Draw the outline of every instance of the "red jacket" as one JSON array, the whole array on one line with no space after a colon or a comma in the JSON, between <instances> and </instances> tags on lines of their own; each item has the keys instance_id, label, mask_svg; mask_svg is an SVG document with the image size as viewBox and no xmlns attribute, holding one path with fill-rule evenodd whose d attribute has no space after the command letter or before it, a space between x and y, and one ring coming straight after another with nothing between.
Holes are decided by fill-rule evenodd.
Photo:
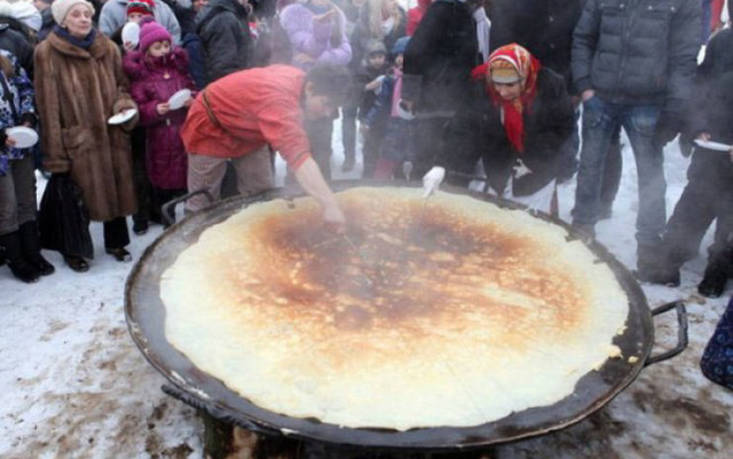
<instances>
[{"instance_id":1,"label":"red jacket","mask_svg":"<svg viewBox=\"0 0 733 459\"><path fill-rule=\"evenodd\" d=\"M417 28L422 18L432 2L432 0L418 0L418 6L410 9L407 14L407 24L406 33L408 36L412 36Z\"/></svg>"},{"instance_id":2,"label":"red jacket","mask_svg":"<svg viewBox=\"0 0 733 459\"><path fill-rule=\"evenodd\" d=\"M274 65L266 67L242 70L221 78L208 85L198 96L191 107L180 134L188 153L224 158L240 157L256 150L267 144L279 152L292 169L296 169L310 157L310 146L302 124L303 118L301 99L306 73L296 68L282 65ZM204 105L203 97L206 97L216 122L212 120Z\"/></svg>"}]
</instances>

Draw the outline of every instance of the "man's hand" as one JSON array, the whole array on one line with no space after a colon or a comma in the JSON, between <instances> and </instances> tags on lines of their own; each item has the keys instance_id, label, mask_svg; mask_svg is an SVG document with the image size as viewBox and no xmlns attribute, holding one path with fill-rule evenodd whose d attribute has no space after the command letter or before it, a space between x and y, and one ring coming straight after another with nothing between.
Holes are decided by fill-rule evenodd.
<instances>
[{"instance_id":1,"label":"man's hand","mask_svg":"<svg viewBox=\"0 0 733 459\"><path fill-rule=\"evenodd\" d=\"M443 180L445 176L445 170L443 167L435 166L423 177L423 198L426 198L433 194L439 187Z\"/></svg>"},{"instance_id":2,"label":"man's hand","mask_svg":"<svg viewBox=\"0 0 733 459\"><path fill-rule=\"evenodd\" d=\"M294 171L295 178L304 190L315 199L321 206L323 210L324 221L328 227L336 230L345 224L345 217L333 193L324 178L317 164L312 158L308 158L299 168Z\"/></svg>"},{"instance_id":3,"label":"man's hand","mask_svg":"<svg viewBox=\"0 0 733 459\"><path fill-rule=\"evenodd\" d=\"M325 205L323 215L325 226L331 231L337 233L342 233L345 229L345 225L346 221L345 216L335 200L334 200L333 204Z\"/></svg>"},{"instance_id":4,"label":"man's hand","mask_svg":"<svg viewBox=\"0 0 733 459\"><path fill-rule=\"evenodd\" d=\"M683 124L681 119L677 116L671 113L663 111L659 116L652 141L655 146L663 148L666 144L674 139L681 130Z\"/></svg>"}]
</instances>

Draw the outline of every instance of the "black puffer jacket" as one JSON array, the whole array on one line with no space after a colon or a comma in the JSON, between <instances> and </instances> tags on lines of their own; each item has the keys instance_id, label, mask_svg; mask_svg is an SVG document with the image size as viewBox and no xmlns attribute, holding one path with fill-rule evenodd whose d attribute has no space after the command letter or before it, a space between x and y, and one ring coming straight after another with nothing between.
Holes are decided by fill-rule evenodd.
<instances>
[{"instance_id":1,"label":"black puffer jacket","mask_svg":"<svg viewBox=\"0 0 733 459\"><path fill-rule=\"evenodd\" d=\"M470 71L480 63L475 23L467 5L457 0L436 0L428 9L408 45L404 57L404 71L402 91L402 98L414 102L418 111L427 112L454 111L468 100L470 89Z\"/></svg>"},{"instance_id":2,"label":"black puffer jacket","mask_svg":"<svg viewBox=\"0 0 733 459\"><path fill-rule=\"evenodd\" d=\"M11 52L18 60L18 62L28 74L29 78L33 79L33 47L26 36L19 32L12 29L10 25L6 23L0 23L0 48Z\"/></svg>"},{"instance_id":3,"label":"black puffer jacket","mask_svg":"<svg viewBox=\"0 0 733 459\"><path fill-rule=\"evenodd\" d=\"M699 2L694 0L587 0L580 19L573 35L572 66L573 80L578 91L593 89L606 101L618 103L663 103L667 111L680 114L689 98L696 66L696 59L700 46L701 10Z\"/></svg>"},{"instance_id":4,"label":"black puffer jacket","mask_svg":"<svg viewBox=\"0 0 733 459\"><path fill-rule=\"evenodd\" d=\"M235 0L213 0L200 11L196 19L196 31L201 39L204 51L204 57L207 83L239 70L246 69L250 65L251 43L247 20L248 13L244 7Z\"/></svg>"},{"instance_id":5,"label":"black puffer jacket","mask_svg":"<svg viewBox=\"0 0 733 459\"><path fill-rule=\"evenodd\" d=\"M514 193L518 196L529 195L539 190L557 177L565 163L562 146L572 133L574 126L574 110L563 80L558 74L547 68L541 68L537 82L537 94L530 109L523 114L525 135L524 140L525 152L517 153L509 141L501 121L500 109L494 105L485 91L483 82L475 85L471 104L464 107L451 122L447 131L447 145L455 146L440 158L436 158L435 164L447 169L468 174L472 172L478 158L483 157L484 165L491 187L500 194L504 191L517 160L521 158L524 163L532 172L514 180Z\"/></svg>"},{"instance_id":6,"label":"black puffer jacket","mask_svg":"<svg viewBox=\"0 0 733 459\"><path fill-rule=\"evenodd\" d=\"M565 78L570 89L572 80L570 66L573 31L581 14L584 0L499 0L493 2L491 14L492 23L490 45L492 51L497 48L515 42L525 47L546 67L550 68Z\"/></svg>"}]
</instances>

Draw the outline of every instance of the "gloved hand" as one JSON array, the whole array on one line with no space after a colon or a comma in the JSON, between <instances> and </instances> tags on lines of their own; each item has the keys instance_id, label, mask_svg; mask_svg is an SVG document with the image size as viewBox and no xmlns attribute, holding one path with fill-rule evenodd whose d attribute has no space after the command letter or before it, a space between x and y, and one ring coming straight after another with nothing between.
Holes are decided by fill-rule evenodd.
<instances>
[{"instance_id":1,"label":"gloved hand","mask_svg":"<svg viewBox=\"0 0 733 459\"><path fill-rule=\"evenodd\" d=\"M678 116L670 112L662 111L659 117L653 137L652 141L655 146L664 147L669 142L674 139L683 127L682 119Z\"/></svg>"},{"instance_id":2,"label":"gloved hand","mask_svg":"<svg viewBox=\"0 0 733 459\"><path fill-rule=\"evenodd\" d=\"M431 195L437 190L444 179L446 170L442 167L436 166L427 172L423 178L423 198L427 198Z\"/></svg>"}]
</instances>

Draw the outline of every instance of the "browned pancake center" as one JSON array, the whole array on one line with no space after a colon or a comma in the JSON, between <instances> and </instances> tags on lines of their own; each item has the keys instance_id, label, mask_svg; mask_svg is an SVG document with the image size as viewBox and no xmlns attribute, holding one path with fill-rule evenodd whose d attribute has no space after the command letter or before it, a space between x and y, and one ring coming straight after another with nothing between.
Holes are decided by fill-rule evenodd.
<instances>
[{"instance_id":1,"label":"browned pancake center","mask_svg":"<svg viewBox=\"0 0 733 459\"><path fill-rule=\"evenodd\" d=\"M583 296L565 273L548 271L545 263L534 263L536 257L544 252L536 240L507 233L500 226L467 220L445 208L417 203L386 202L367 206L354 201L342 202L349 223L343 236L323 229L320 213L314 210L297 209L262 219L245 237L253 242L247 246L259 265L248 274L254 277L241 287L249 290L248 302L260 298L258 308L291 322L321 327L328 324L342 331L352 331L396 328L422 335L430 329L420 319L446 321L478 311L485 317L500 317L508 332L507 339L519 344L539 327L560 331L576 324ZM229 281L242 284L235 267ZM513 299L507 300L507 291Z\"/></svg>"}]
</instances>

